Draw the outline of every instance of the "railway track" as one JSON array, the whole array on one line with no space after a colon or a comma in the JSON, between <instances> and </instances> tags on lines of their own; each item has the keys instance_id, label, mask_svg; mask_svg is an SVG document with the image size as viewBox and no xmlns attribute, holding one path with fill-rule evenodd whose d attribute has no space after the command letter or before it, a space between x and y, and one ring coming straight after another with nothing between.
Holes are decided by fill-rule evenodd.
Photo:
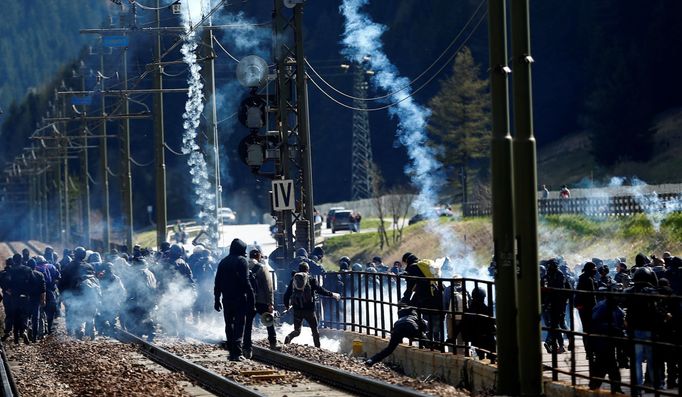
<instances>
[{"instance_id":1,"label":"railway track","mask_svg":"<svg viewBox=\"0 0 682 397\"><path fill-rule=\"evenodd\" d=\"M242 363L228 363L226 352L209 344L198 345L176 344L165 349L157 345L149 343L127 332L119 330L115 336L119 341L136 344L148 358L174 371L182 372L202 387L220 396L283 396L294 397L298 395L309 396L339 397L344 396L371 396L424 397L428 395L410 388L395 385L361 376L335 368L315 363L287 354L253 345L253 360ZM188 351L182 347L195 346Z\"/></svg>"},{"instance_id":2,"label":"railway track","mask_svg":"<svg viewBox=\"0 0 682 397\"><path fill-rule=\"evenodd\" d=\"M19 396L16 384L13 377L6 354L5 353L4 346L0 341L0 384L0 397L15 397Z\"/></svg>"},{"instance_id":3,"label":"railway track","mask_svg":"<svg viewBox=\"0 0 682 397\"><path fill-rule=\"evenodd\" d=\"M132 334L118 328L115 333L115 338L122 342L136 345L146 357L159 364L173 371L184 373L186 376L204 388L214 393L219 396L252 397L264 397L264 395L220 375L210 370L178 356L166 350L147 342Z\"/></svg>"}]
</instances>

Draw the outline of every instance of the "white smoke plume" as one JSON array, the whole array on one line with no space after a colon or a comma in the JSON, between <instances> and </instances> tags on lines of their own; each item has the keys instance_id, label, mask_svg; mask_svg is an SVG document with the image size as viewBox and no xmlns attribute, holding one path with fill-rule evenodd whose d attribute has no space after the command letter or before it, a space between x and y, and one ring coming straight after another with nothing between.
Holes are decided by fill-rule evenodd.
<instances>
[{"instance_id":1,"label":"white smoke plume","mask_svg":"<svg viewBox=\"0 0 682 397\"><path fill-rule=\"evenodd\" d=\"M669 200L663 200L655 190L649 192L645 191L648 185L643 181L635 177L632 180L633 192L633 196L654 228L655 232L659 232L662 223L672 212L678 212L682 210L682 202L678 196Z\"/></svg>"},{"instance_id":2,"label":"white smoke plume","mask_svg":"<svg viewBox=\"0 0 682 397\"><path fill-rule=\"evenodd\" d=\"M406 148L410 161L406 171L419 192L413 204L417 212L429 216L429 229L439 236L441 248L457 265L455 270L461 272L474 266L474 258L467 250L461 239L450 227L440 224L434 209L438 203L438 193L444 181L442 166L436 158L436 150L428 144L428 137L426 132L427 120L430 115L430 110L416 103L411 96L412 90L408 87L410 83L408 79L399 75L397 68L389 59L383 49L380 36L386 31L386 27L373 21L361 8L369 3L369 0L344 0L339 8L345 19L342 43L344 47L342 53L353 61L362 62L367 55L372 55L369 59L369 68L376 72L371 81L379 88L389 92L397 92L389 97L396 105L389 108L389 114L398 119L397 140ZM442 274L447 278L453 274Z\"/></svg>"},{"instance_id":3,"label":"white smoke plume","mask_svg":"<svg viewBox=\"0 0 682 397\"><path fill-rule=\"evenodd\" d=\"M216 216L215 197L215 189L208 177L207 161L204 153L197 142L198 131L201 115L204 109L203 86L201 78L201 67L198 63L196 51L198 44L197 33L193 26L209 11L207 0L188 0L182 3L182 21L185 31L184 42L181 48L183 60L188 66L189 73L188 82L188 96L183 117L184 121L183 126L184 130L182 152L189 155L188 162L196 195L196 203L199 208L199 222L209 234L209 239L213 242L218 241L218 236L214 235L218 222Z\"/></svg>"}]
</instances>

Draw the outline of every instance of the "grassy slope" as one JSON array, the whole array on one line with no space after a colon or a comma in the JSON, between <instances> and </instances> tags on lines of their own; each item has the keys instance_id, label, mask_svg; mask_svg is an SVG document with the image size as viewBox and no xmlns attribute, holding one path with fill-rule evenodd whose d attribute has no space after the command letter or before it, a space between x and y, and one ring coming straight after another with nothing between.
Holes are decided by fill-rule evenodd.
<instances>
[{"instance_id":1,"label":"grassy slope","mask_svg":"<svg viewBox=\"0 0 682 397\"><path fill-rule=\"evenodd\" d=\"M655 253L660 256L663 251L667 250L678 254L682 248L682 214L675 214L668 217L662 224L659 231L655 231L651 224L644 215L626 218L597 219L571 215L550 216L541 218L539 226L540 258L562 254L572 266L593 257L610 258L625 256L630 264L634 261L634 256L640 251L648 254ZM422 222L405 228L402 244L380 250L377 233L354 234L330 238L325 243L326 256L333 261L344 255L351 257L355 261L364 263L377 254L382 255L386 264L399 259L403 252L410 251L421 257L433 258L443 255L437 237L425 230L426 223ZM457 221L446 221L445 225L453 229L460 240L466 240L466 247L472 251L477 262L482 266L487 266L492 250L492 238L490 218L476 218Z\"/></svg>"}]
</instances>

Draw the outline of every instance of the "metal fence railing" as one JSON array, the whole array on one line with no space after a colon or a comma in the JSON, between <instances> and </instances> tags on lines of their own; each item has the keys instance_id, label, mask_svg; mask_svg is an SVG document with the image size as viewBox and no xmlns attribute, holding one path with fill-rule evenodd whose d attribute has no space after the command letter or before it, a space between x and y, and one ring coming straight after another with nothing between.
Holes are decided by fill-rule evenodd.
<instances>
[{"instance_id":1,"label":"metal fence railing","mask_svg":"<svg viewBox=\"0 0 682 397\"><path fill-rule=\"evenodd\" d=\"M329 290L340 293L342 297L338 302L332 299L322 298L319 310L319 319L322 327L345 330L388 338L390 334L392 326L398 319L398 309L412 299L409 305L417 307L418 315L429 323L425 339L414 340L419 346L441 351L470 355L470 344L465 342L462 332L467 323L475 320L488 320L494 328L493 302L494 290L493 282L467 278L447 279L443 278L429 279L386 273L354 272L333 272L320 276L320 282ZM465 312L465 309L472 306L472 294L477 287L486 293L483 302L487 308L480 313ZM495 359L494 348L485 349L484 346L477 346L477 351L481 354L486 354L493 360ZM417 292L406 294L408 288ZM423 303L414 304L415 297Z\"/></svg>"},{"instance_id":2,"label":"metal fence railing","mask_svg":"<svg viewBox=\"0 0 682 397\"><path fill-rule=\"evenodd\" d=\"M682 296L662 294L664 290L646 289L636 292L583 291L570 289L542 288L543 341L538 341L539 347L543 345L543 369L554 381L562 381L574 386L584 386L594 389L609 387L613 392L621 391L629 395L682 396L678 385L682 346ZM473 354L495 360L495 346L485 346L473 331L466 332L467 324L482 328L495 321L494 282L467 278L447 279L429 279L384 273L354 272L334 272L319 276L319 282L328 289L341 294L341 301L323 297L318 308L321 327L344 330L388 338L399 308L405 300L408 284L422 291L433 291L437 297L418 306L418 314L429 322L426 338L409 341L425 348L468 356ZM473 302L474 291L478 287L477 296L485 292L484 307ZM488 311L475 309L485 307Z\"/></svg>"},{"instance_id":3,"label":"metal fence railing","mask_svg":"<svg viewBox=\"0 0 682 397\"><path fill-rule=\"evenodd\" d=\"M658 194L652 193L637 196L591 197L569 198L563 199L559 198L543 199L538 199L538 211L540 215L571 214L579 214L598 217L619 216L629 216L634 214L665 209L672 211L682 211L682 194L672 193ZM491 215L490 203L465 203L463 207L463 215L467 217L486 216Z\"/></svg>"}]
</instances>

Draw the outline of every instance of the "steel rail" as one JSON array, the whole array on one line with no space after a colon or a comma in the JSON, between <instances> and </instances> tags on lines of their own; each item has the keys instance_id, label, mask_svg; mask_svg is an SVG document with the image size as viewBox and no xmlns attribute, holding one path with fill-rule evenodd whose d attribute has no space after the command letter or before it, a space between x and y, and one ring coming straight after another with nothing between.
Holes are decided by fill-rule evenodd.
<instances>
[{"instance_id":1,"label":"steel rail","mask_svg":"<svg viewBox=\"0 0 682 397\"><path fill-rule=\"evenodd\" d=\"M196 382L202 387L220 396L237 397L264 397L264 395L256 391L187 360L145 341L136 336L118 328L117 328L114 334L115 338L122 342L137 345L145 356L163 366L176 372L181 372Z\"/></svg>"},{"instance_id":2,"label":"steel rail","mask_svg":"<svg viewBox=\"0 0 682 397\"><path fill-rule=\"evenodd\" d=\"M17 397L20 395L10 369L9 364L3 345L0 341L0 360L2 365L0 365L0 383L2 384L0 390L0 396L5 397Z\"/></svg>"},{"instance_id":3,"label":"steel rail","mask_svg":"<svg viewBox=\"0 0 682 397\"><path fill-rule=\"evenodd\" d=\"M349 391L363 396L372 397L380 396L403 397L427 397L428 395L407 387L400 386L377 380L368 378L339 369L307 361L301 358L257 346L252 346L253 359L261 362L280 367L300 372L317 380L328 385L336 387L345 391Z\"/></svg>"}]
</instances>

